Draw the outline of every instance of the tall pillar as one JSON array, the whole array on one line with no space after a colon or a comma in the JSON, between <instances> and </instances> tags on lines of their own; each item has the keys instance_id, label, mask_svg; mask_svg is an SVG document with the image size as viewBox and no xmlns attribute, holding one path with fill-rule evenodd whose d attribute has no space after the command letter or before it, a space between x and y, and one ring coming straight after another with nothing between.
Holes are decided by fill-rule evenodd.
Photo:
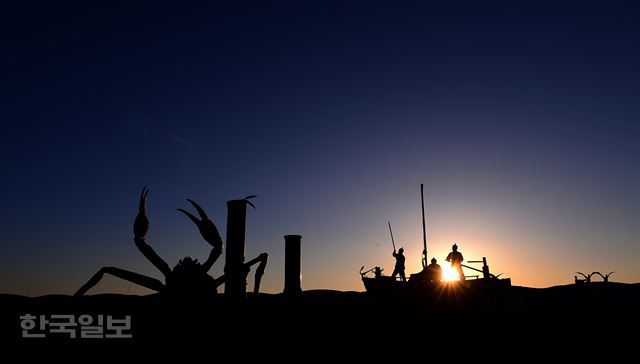
<instances>
[{"instance_id":1,"label":"tall pillar","mask_svg":"<svg viewBox=\"0 0 640 364\"><path fill-rule=\"evenodd\" d=\"M228 211L226 235L226 254L224 271L226 276L225 289L225 295L232 299L244 299L246 296L246 276L243 271L245 259L246 216L247 200L231 200L227 202Z\"/></svg>"}]
</instances>

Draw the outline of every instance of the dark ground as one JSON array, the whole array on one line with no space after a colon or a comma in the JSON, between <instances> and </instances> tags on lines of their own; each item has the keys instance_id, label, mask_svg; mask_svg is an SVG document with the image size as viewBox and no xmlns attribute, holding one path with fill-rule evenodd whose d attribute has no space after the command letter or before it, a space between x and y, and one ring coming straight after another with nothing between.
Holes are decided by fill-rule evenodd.
<instances>
[{"instance_id":1,"label":"dark ground","mask_svg":"<svg viewBox=\"0 0 640 364\"><path fill-rule=\"evenodd\" d=\"M64 342L85 343L89 341L116 345L208 342L218 348L239 343L249 344L246 349L293 346L327 350L343 347L372 353L389 350L390 346L417 347L452 342L467 342L482 345L539 345L544 343L543 348L558 346L568 349L575 345L582 347L609 345L616 348L624 341L635 341L635 332L640 326L640 284L597 283L582 287L571 285L540 289L512 286L499 301L462 307L450 302L437 309L413 302L374 302L365 292L343 292L323 290L305 291L297 298L292 299L279 295L262 294L257 297L249 297L243 304L231 304L222 297L206 301L170 299L156 295L134 296L108 294L80 297L53 295L32 298L5 294L0 295L0 322L2 343L35 344ZM131 339L71 339L62 334L47 333L47 338L22 338L19 316L24 314L41 315L62 314L127 315L131 316Z\"/></svg>"}]
</instances>

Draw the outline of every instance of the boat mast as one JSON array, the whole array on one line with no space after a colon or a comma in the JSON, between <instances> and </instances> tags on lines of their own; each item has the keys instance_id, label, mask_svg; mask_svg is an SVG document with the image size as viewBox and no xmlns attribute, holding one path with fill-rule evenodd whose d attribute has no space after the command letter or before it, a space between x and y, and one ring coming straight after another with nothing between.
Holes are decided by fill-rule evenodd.
<instances>
[{"instance_id":1,"label":"boat mast","mask_svg":"<svg viewBox=\"0 0 640 364\"><path fill-rule=\"evenodd\" d=\"M422 218L423 240L423 253L424 257L422 260L423 270L426 266L426 264L428 257L427 253L426 234L426 230L425 217L424 206L423 185L422 183L421 186L421 196L422 214Z\"/></svg>"}]
</instances>

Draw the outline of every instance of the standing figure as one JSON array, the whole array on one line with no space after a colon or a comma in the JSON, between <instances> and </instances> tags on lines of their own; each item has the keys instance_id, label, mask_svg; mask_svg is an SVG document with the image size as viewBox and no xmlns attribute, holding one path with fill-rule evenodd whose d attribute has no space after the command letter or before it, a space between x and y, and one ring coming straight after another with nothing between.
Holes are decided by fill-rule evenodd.
<instances>
[{"instance_id":1,"label":"standing figure","mask_svg":"<svg viewBox=\"0 0 640 364\"><path fill-rule=\"evenodd\" d=\"M447 255L446 260L447 262L451 262L452 268L456 270L458 273L461 281L465 281L465 277L464 274L462 270L462 262L464 261L463 256L459 251L458 253L458 248L457 244L454 243L452 247L452 252Z\"/></svg>"},{"instance_id":2,"label":"standing figure","mask_svg":"<svg viewBox=\"0 0 640 364\"><path fill-rule=\"evenodd\" d=\"M403 282L406 282L405 271L405 257L403 254L404 250L402 247L397 251L399 252L394 251L392 255L396 258L396 262L394 271L393 272L392 276L394 279L397 274L399 274L402 279Z\"/></svg>"}]
</instances>

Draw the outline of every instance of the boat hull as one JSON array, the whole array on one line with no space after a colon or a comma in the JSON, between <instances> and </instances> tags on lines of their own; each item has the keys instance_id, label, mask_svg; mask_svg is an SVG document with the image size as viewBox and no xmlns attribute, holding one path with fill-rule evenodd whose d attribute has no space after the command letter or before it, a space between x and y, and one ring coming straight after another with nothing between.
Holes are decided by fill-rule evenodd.
<instances>
[{"instance_id":1,"label":"boat hull","mask_svg":"<svg viewBox=\"0 0 640 364\"><path fill-rule=\"evenodd\" d=\"M472 280L432 283L428 284L422 280L411 279L405 282L396 280L391 277L382 276L376 278L362 277L362 281L369 296L379 302L426 306L434 308L458 308L485 307L489 305L498 305L503 300L511 285L510 279L476 279Z\"/></svg>"}]
</instances>

